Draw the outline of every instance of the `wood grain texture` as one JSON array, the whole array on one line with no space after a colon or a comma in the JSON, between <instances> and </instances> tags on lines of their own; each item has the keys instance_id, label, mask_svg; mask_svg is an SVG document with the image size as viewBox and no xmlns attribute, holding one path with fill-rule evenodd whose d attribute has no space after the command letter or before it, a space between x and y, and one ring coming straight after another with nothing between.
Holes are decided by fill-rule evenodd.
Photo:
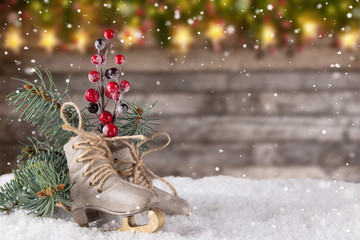
<instances>
[{"instance_id":1,"label":"wood grain texture","mask_svg":"<svg viewBox=\"0 0 360 240\"><path fill-rule=\"evenodd\" d=\"M170 133L173 141L170 147L162 151L151 154L145 160L146 164L161 176L172 175L199 177L208 175L229 174L241 177L246 169L251 172L250 177L263 178L275 175L277 169L283 169L281 176L294 176L343 179L349 181L360 181L355 175L355 170L360 164L359 156L360 142L360 70L359 53L345 52L339 56L332 48L309 48L291 59L283 56L281 51L277 54L260 59L246 50L229 50L228 58L219 53L206 52L196 49L185 59L152 49L137 49L127 52L127 63L125 67L125 78L131 83L131 91L125 98L132 99L134 95L142 105L148 106L158 99L158 103L152 112L153 116L162 117L160 130ZM29 50L21 58L21 63L13 63L21 57L13 55L1 59L0 77L0 174L7 172L16 164L15 156L19 153L18 141L25 142L35 129L22 121L18 121L19 113L13 113L4 101L5 96L21 84L9 78L14 76L34 81L37 77L26 73L32 66L31 59L36 59L36 64L46 66L53 72L54 78L61 91L70 73L73 99L80 106L85 106L84 93L92 85L87 79L88 70L93 70L87 55L80 56L76 53L56 53L52 57ZM303 169L304 173L298 174L296 169ZM158 61L153 61L154 55Z\"/></svg>"}]
</instances>

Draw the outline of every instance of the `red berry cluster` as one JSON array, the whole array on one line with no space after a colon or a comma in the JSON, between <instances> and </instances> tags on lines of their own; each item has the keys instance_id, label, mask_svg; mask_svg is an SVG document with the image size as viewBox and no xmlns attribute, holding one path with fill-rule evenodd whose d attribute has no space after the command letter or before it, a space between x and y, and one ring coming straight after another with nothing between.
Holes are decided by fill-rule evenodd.
<instances>
[{"instance_id":1,"label":"red berry cluster","mask_svg":"<svg viewBox=\"0 0 360 240\"><path fill-rule=\"evenodd\" d=\"M122 102L123 95L130 90L130 86L129 82L123 79L124 75L121 68L125 61L124 55L116 55L114 59L115 64L119 66L119 68L113 67L105 70L104 68L108 52L111 47L111 41L115 35L114 31L110 30L105 30L104 35L106 42L102 39L95 40L95 46L98 51L99 52L91 57L91 61L96 67L96 71L91 71L88 75L89 81L97 85L97 90L93 88L88 89L85 94L85 98L89 103L87 108L90 113L98 114L97 113L100 108L100 113L98 116L100 123L98 130L106 136L108 137L112 137L116 136L118 132L118 128L114 125L117 115L122 113L126 113L128 109L128 106ZM115 104L113 113L105 110L109 101L115 101ZM101 53L101 50L105 49L106 48L104 57Z\"/></svg>"}]
</instances>

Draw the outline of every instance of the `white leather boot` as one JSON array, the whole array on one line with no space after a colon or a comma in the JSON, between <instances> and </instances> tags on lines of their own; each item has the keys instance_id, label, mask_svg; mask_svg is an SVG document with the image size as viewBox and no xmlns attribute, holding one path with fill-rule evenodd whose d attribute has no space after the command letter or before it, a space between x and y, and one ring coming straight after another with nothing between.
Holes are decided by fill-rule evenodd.
<instances>
[{"instance_id":1,"label":"white leather boot","mask_svg":"<svg viewBox=\"0 0 360 240\"><path fill-rule=\"evenodd\" d=\"M112 159L111 164L120 176L127 181L132 182L137 182L133 179L139 176L134 176L136 168L140 168L143 166L136 166L136 163L130 163L134 161L134 157L130 150L128 146L121 142L115 142L110 144L110 148L112 152ZM191 205L185 200L179 197L159 189L148 184L149 180L146 176L140 176L142 179L143 185L152 189L158 195L159 199L159 203L158 208L167 214L172 215L191 215ZM136 172L140 175L142 174L141 170Z\"/></svg>"},{"instance_id":2,"label":"white leather boot","mask_svg":"<svg viewBox=\"0 0 360 240\"><path fill-rule=\"evenodd\" d=\"M159 198L156 192L144 187L128 182L121 178L108 162L111 157L106 141L100 139L96 140L96 138L84 139L79 135L68 142L64 147L71 179L74 184L70 191L70 197L72 201L71 212L75 221L81 226L85 226L90 222L95 221L103 217L105 213L127 216L146 211L159 206Z\"/></svg>"}]
</instances>

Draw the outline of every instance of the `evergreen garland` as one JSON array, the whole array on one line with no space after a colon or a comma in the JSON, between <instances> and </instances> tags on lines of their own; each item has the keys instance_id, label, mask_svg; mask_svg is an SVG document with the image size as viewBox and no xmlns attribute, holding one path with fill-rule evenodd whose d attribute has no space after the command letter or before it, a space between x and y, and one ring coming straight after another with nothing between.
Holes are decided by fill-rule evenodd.
<instances>
[{"instance_id":1,"label":"evergreen garland","mask_svg":"<svg viewBox=\"0 0 360 240\"><path fill-rule=\"evenodd\" d=\"M40 26L40 29L56 29L59 38L65 49L71 46L80 30L85 29L87 37L95 34L105 26L123 26L119 36L123 39L125 46L127 41L140 45L149 39L148 35L154 35L159 46L175 46L176 42L174 31L179 26L187 26L192 40L215 39L205 35L210 28L208 23L220 23L234 28L234 32L223 29L228 36L235 34L233 39L227 39L226 45L230 44L244 45L263 45L262 32L264 25L269 24L275 28L277 45L284 47L291 45L299 46L304 44L306 26L303 18L309 18L319 26L321 35L326 35L337 41L337 37L343 33L351 30L355 32L359 31L360 25L360 9L358 0L219 0L214 1L200 0L195 1L173 0L125 0L121 1L109 0L92 1L88 0L76 1L65 0L55 1L34 0L30 1L8 1L4 3L15 14L20 11L27 13L19 16L27 20L22 22L24 28L32 26ZM284 40L288 35L292 36L293 42ZM126 29L136 30L136 34ZM128 41L129 33L133 39ZM135 41L137 34L142 35ZM74 26L82 26L80 29Z\"/></svg>"}]
</instances>

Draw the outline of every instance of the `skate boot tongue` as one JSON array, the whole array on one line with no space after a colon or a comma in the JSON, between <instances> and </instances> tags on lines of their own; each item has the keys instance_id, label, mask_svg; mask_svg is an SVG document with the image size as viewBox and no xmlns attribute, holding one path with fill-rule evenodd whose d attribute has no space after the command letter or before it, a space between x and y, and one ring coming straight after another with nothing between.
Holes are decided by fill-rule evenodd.
<instances>
[{"instance_id":1,"label":"skate boot tongue","mask_svg":"<svg viewBox=\"0 0 360 240\"><path fill-rule=\"evenodd\" d=\"M89 133L84 136L84 134L79 134L84 140L74 144L73 147L76 150L84 150L84 152L78 157L77 162L83 163L88 162L87 166L83 172L83 176L86 177L91 176L90 185L92 186L99 185L98 192L101 192L104 184L108 178L112 175L117 175L117 173L108 162L111 156L111 152L108 146L106 141L99 136L93 133Z\"/></svg>"}]
</instances>

